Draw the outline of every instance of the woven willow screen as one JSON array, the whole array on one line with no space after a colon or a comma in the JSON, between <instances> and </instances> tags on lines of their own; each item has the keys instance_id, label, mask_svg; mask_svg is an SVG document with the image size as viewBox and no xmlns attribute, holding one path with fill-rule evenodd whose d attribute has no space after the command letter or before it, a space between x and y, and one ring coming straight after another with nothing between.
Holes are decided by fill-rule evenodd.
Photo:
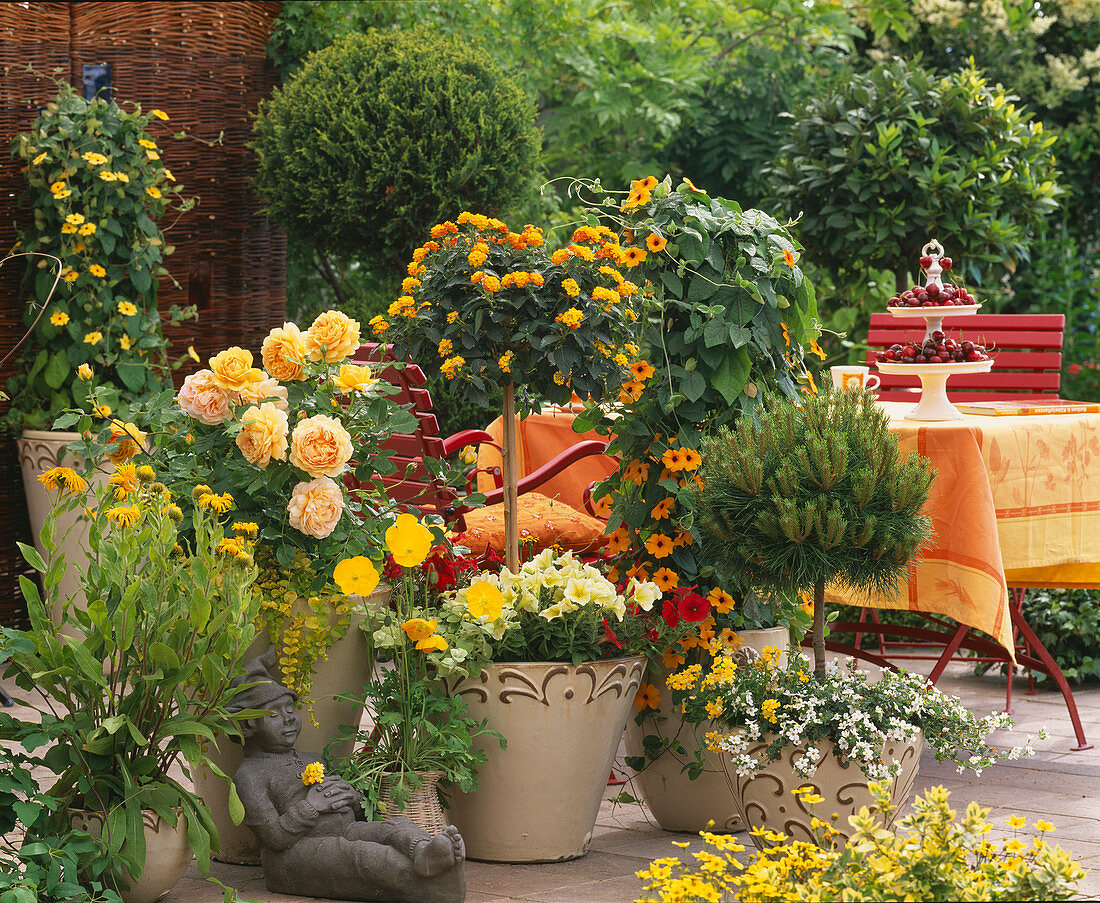
<instances>
[{"instance_id":1,"label":"woven willow screen","mask_svg":"<svg viewBox=\"0 0 1100 903\"><path fill-rule=\"evenodd\" d=\"M281 233L268 224L251 189L255 160L246 145L251 133L251 115L274 83L274 74L265 61L265 48L280 2L23 2L0 3L0 257L15 244L15 224L27 211L17 208L24 177L8 154L13 136L26 129L55 90L49 81L24 71L29 63L37 72L58 73L79 87L85 65L108 63L115 99L169 112L172 125L190 137L160 142L163 159L189 195L199 197L198 206L174 223L169 217L161 223L176 251L165 263L174 280L160 279L159 306L197 304L200 318L168 333L176 355L192 344L203 359L231 344L255 348L270 328L285 318L285 244ZM13 438L0 436L0 568L0 623L20 624L26 610L16 582L19 573L26 573L12 538L30 541ZM15 260L0 270L0 357L22 336L24 299L18 289L24 265ZM0 372L0 386L12 374L10 361Z\"/></svg>"}]
</instances>

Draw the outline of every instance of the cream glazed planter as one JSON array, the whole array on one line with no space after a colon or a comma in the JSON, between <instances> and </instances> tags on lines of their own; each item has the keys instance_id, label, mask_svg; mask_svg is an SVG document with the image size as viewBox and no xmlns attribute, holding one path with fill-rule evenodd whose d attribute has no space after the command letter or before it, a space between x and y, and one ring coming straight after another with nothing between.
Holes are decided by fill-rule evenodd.
<instances>
[{"instance_id":1,"label":"cream glazed planter","mask_svg":"<svg viewBox=\"0 0 1100 903\"><path fill-rule=\"evenodd\" d=\"M295 748L322 755L330 742L342 734L341 725L358 726L363 719L364 708L361 702L334 699L337 694L355 694L371 677L372 656L369 640L360 628L363 616L353 611L350 625L345 636L330 648L327 660L318 661L311 691L314 702L314 724L306 712L302 710L302 729ZM244 865L260 865L260 850L252 831L245 824L233 825L228 809L229 789L224 780L207 771L200 771L194 775L195 791L206 803L218 832L219 848L210 855L220 862ZM219 734L217 748L210 746L208 755L230 779L234 776L243 759L243 746ZM369 597L357 597L367 608L388 606L391 588L381 583ZM244 654L244 662L263 653L270 643L266 633L261 631ZM350 741L333 747L334 758L348 757L353 750L354 743Z\"/></svg>"},{"instance_id":2,"label":"cream glazed planter","mask_svg":"<svg viewBox=\"0 0 1100 903\"><path fill-rule=\"evenodd\" d=\"M562 861L583 856L587 851L614 757L644 671L645 659L639 656L573 665L562 663L499 663L486 667L478 677L463 680L451 690L467 702L469 716L502 733L508 742L503 751L493 738L477 741L489 758L479 771L479 789L472 794L452 793L448 817L464 838L469 859L515 863Z\"/></svg>"},{"instance_id":3,"label":"cream glazed planter","mask_svg":"<svg viewBox=\"0 0 1100 903\"><path fill-rule=\"evenodd\" d=\"M708 728L689 724L673 709L670 692L665 683L668 673L655 674L651 669L645 677L660 689L660 704L654 715L666 719L660 722L647 717L640 726L631 712L626 728L625 743L628 756L645 757L643 738L648 733L658 732L683 746L684 754L667 749L632 777L632 784L640 792L654 819L663 830L693 833L708 829L720 833L732 833L743 830L745 826L738 812L722 755L706 749L705 741L700 742ZM758 654L770 645L786 651L789 644L789 632L783 627L740 631L742 646L738 653L744 661L753 656L747 650ZM693 781L683 769L686 764L695 760L696 750L702 746L707 764L703 772ZM778 665L785 666L785 651Z\"/></svg>"},{"instance_id":4,"label":"cream glazed planter","mask_svg":"<svg viewBox=\"0 0 1100 903\"><path fill-rule=\"evenodd\" d=\"M738 775L731 766L730 777L739 814L751 828L762 828L788 835L792 840L815 842L810 825L813 816L829 823L834 812L840 816L831 824L838 834L834 842L841 845L855 832L848 820L864 806L871 808L874 804L865 772L855 762L843 762L833 754L834 744L830 741L817 741L820 765L810 778L804 778L795 767L805 757L807 746L788 744L776 761L766 764L759 773L749 776ZM889 827L911 794L924 744L924 732L919 732L912 740L886 741L881 754L882 763L900 763L900 771L890 784L891 798L895 810L884 826ZM793 791L804 786L810 787L825 800L815 805L812 812ZM749 748L749 756L763 756L766 743L759 743ZM759 850L771 845L755 834L750 834L753 842ZM775 735L766 735L764 739L769 740Z\"/></svg>"},{"instance_id":5,"label":"cream glazed planter","mask_svg":"<svg viewBox=\"0 0 1100 903\"><path fill-rule=\"evenodd\" d=\"M176 826L169 825L156 813L150 810L143 810L144 835L146 847L146 858L142 877L135 884L127 871L121 878L129 886L129 890L118 890L124 903L152 903L168 895L182 877L194 855L187 839L187 819L178 809ZM71 827L96 837L101 834L105 818L102 812L68 809Z\"/></svg>"},{"instance_id":6,"label":"cream glazed planter","mask_svg":"<svg viewBox=\"0 0 1100 903\"><path fill-rule=\"evenodd\" d=\"M77 432L25 430L16 442L32 534L36 550L45 558L45 552L40 539L42 528L53 505L50 494L38 479L41 474L57 466L69 466L81 472L84 466L83 459L65 447L81 439ZM60 599L75 599L78 605L84 605L84 596L81 579L87 567L88 524L77 508L61 514L57 521L56 542L65 555L66 567L60 581ZM59 604L52 613L54 623L59 625L61 613ZM98 481L106 480L106 475L98 475Z\"/></svg>"}]
</instances>

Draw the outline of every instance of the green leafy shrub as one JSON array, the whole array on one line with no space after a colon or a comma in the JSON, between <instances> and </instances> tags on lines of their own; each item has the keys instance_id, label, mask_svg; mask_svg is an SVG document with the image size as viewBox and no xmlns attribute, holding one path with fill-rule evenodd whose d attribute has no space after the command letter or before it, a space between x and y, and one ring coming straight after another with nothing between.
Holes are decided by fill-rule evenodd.
<instances>
[{"instance_id":1,"label":"green leafy shrub","mask_svg":"<svg viewBox=\"0 0 1100 903\"><path fill-rule=\"evenodd\" d=\"M613 417L594 410L579 417L582 427L592 423L615 437L609 450L620 457L621 467L595 494L615 500L608 522L611 549L628 576L655 580L665 591L696 586L710 592L718 615L716 630L772 626L775 612L750 610L741 604L750 587L716 568L699 550L700 535L685 501L695 483L703 432L759 409L766 390L795 395L812 381L806 362L820 334L813 288L797 264L801 249L786 226L760 210L743 210L736 202L712 197L686 179L674 189L668 176L661 182L651 177L634 182L626 201L615 197L593 211L619 226L635 281L642 285L646 304L640 362L632 367L634 378L622 387Z\"/></svg>"},{"instance_id":2,"label":"green leafy shrub","mask_svg":"<svg viewBox=\"0 0 1100 903\"><path fill-rule=\"evenodd\" d=\"M181 200L174 176L164 165L151 130L169 116L158 109L145 114L137 104L131 112L101 99L86 101L67 84L59 82L59 92L36 119L30 131L15 137L12 154L24 162L28 187L22 199L31 211L20 227L19 251L51 254L62 260L61 284L48 313L36 322L32 340L8 389L14 401L10 419L15 427L49 428L59 413L88 401L87 383L77 379L78 368L85 364L96 370L100 403L125 420L131 404L170 384L167 348L157 307L157 279L168 274L161 262L172 251L157 223L169 208L184 210L194 203ZM28 272L33 297L23 316L28 326L35 322L58 275L50 260L33 257ZM184 315L173 307L173 320Z\"/></svg>"},{"instance_id":3,"label":"green leafy shrub","mask_svg":"<svg viewBox=\"0 0 1100 903\"><path fill-rule=\"evenodd\" d=\"M534 123L535 108L519 86L477 47L421 29L408 32L352 34L311 56L295 75L262 104L255 126L255 148L260 162L257 186L273 218L287 230L288 236L335 258L379 262L398 270L422 235L435 223L454 217L468 207L495 214L530 192L539 162L540 137Z\"/></svg>"},{"instance_id":4,"label":"green leafy shrub","mask_svg":"<svg viewBox=\"0 0 1100 903\"><path fill-rule=\"evenodd\" d=\"M1091 678L1100 678L1100 629L1100 593L1094 590L1080 589L1030 589L1025 597L1024 612L1028 623L1058 664L1069 681L1082 681Z\"/></svg>"},{"instance_id":5,"label":"green leafy shrub","mask_svg":"<svg viewBox=\"0 0 1100 903\"><path fill-rule=\"evenodd\" d=\"M891 58L832 93L810 100L793 114L789 144L784 146L772 173L779 200L792 215L803 214L797 232L811 260L836 272L839 306L845 307L847 286L863 282L869 269L892 270L900 286L930 235L955 250L956 272L969 281L992 284L1018 261L1028 259L1032 236L1059 202L1052 146L1056 137L1012 102L1016 99L1000 86L990 86L973 65L939 79L915 64ZM867 299L878 310L890 295L885 285L881 297Z\"/></svg>"}]
</instances>

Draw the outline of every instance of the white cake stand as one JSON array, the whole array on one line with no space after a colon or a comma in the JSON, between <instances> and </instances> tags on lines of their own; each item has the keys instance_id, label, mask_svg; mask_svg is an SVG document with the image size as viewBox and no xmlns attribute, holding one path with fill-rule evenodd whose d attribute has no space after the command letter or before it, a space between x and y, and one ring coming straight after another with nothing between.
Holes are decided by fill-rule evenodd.
<instances>
[{"instance_id":1,"label":"white cake stand","mask_svg":"<svg viewBox=\"0 0 1100 903\"><path fill-rule=\"evenodd\" d=\"M976 362L926 364L908 364L892 362L877 362L876 366L881 372L894 375L912 374L920 378L922 385L920 402L904 419L928 421L960 420L966 417L949 402L946 391L947 380L952 374L989 372L994 362L990 359Z\"/></svg>"},{"instance_id":2,"label":"white cake stand","mask_svg":"<svg viewBox=\"0 0 1100 903\"><path fill-rule=\"evenodd\" d=\"M901 318L922 318L926 320L926 331L923 341L930 339L933 333L937 331L942 331L943 318L961 315L973 315L981 308L981 304L970 305L927 307L908 307L904 308L891 306L886 309L894 316Z\"/></svg>"}]
</instances>

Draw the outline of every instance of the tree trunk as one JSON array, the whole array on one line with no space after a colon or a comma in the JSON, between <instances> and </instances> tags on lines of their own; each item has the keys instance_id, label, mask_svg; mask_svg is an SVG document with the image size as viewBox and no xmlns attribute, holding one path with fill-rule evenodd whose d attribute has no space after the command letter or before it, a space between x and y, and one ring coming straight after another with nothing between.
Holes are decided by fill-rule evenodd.
<instances>
[{"instance_id":1,"label":"tree trunk","mask_svg":"<svg viewBox=\"0 0 1100 903\"><path fill-rule=\"evenodd\" d=\"M517 573L519 569L518 489L517 458L517 435L514 398L514 385L509 383L503 387L503 422L502 453L505 537L505 563L511 573Z\"/></svg>"},{"instance_id":2,"label":"tree trunk","mask_svg":"<svg viewBox=\"0 0 1100 903\"><path fill-rule=\"evenodd\" d=\"M825 641L824 637L825 615L825 582L822 578L814 585L814 604L812 638L814 654L815 672L816 676L825 676Z\"/></svg>"}]
</instances>

